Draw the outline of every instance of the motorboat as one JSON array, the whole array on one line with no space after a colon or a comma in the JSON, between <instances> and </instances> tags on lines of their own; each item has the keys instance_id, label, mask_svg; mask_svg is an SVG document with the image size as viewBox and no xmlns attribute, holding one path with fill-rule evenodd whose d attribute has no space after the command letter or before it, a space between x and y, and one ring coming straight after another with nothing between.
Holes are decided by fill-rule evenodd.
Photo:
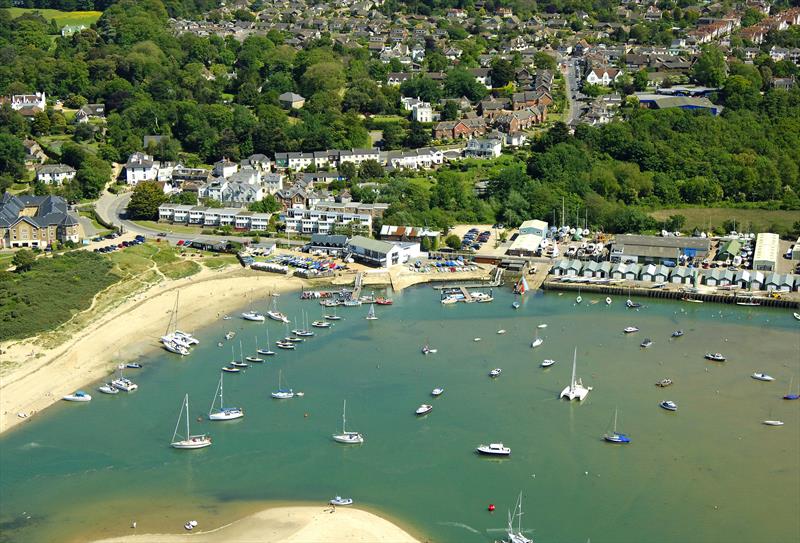
<instances>
[{"instance_id":1,"label":"motorboat","mask_svg":"<svg viewBox=\"0 0 800 543\"><path fill-rule=\"evenodd\" d=\"M547 328L548 325L546 323L542 323L537 326L537 328L542 329Z\"/></svg>"},{"instance_id":2,"label":"motorboat","mask_svg":"<svg viewBox=\"0 0 800 543\"><path fill-rule=\"evenodd\" d=\"M109 394L111 395L118 394L119 390L111 383L107 383L97 388L99 391L105 394Z\"/></svg>"},{"instance_id":3,"label":"motorboat","mask_svg":"<svg viewBox=\"0 0 800 543\"><path fill-rule=\"evenodd\" d=\"M726 361L726 357L720 353L706 353L704 356L706 359L714 361L722 362Z\"/></svg>"},{"instance_id":4,"label":"motorboat","mask_svg":"<svg viewBox=\"0 0 800 543\"><path fill-rule=\"evenodd\" d=\"M381 305L393 305L393 300L388 298L378 297L375 301L376 304Z\"/></svg>"},{"instance_id":5,"label":"motorboat","mask_svg":"<svg viewBox=\"0 0 800 543\"><path fill-rule=\"evenodd\" d=\"M187 347L180 345L173 341L167 341L163 343L163 347L168 351L172 353L179 354L182 356L188 355L190 351Z\"/></svg>"},{"instance_id":6,"label":"motorboat","mask_svg":"<svg viewBox=\"0 0 800 543\"><path fill-rule=\"evenodd\" d=\"M212 443L211 438L205 434L191 435L189 423L189 413L188 394L186 394L179 415L171 442L171 447L178 449L198 449L210 446ZM179 436L178 431L181 421L181 416L185 410L186 436ZM183 439L176 439L176 437L183 437Z\"/></svg>"},{"instance_id":7,"label":"motorboat","mask_svg":"<svg viewBox=\"0 0 800 543\"><path fill-rule=\"evenodd\" d=\"M608 305L610 305L612 303L612 299L610 297L606 297L605 299L605 303Z\"/></svg>"},{"instance_id":8,"label":"motorboat","mask_svg":"<svg viewBox=\"0 0 800 543\"><path fill-rule=\"evenodd\" d=\"M615 408L613 431L609 433L605 433L603 437L605 441L613 443L626 444L631 442L630 438L626 434L617 432L617 411Z\"/></svg>"},{"instance_id":9,"label":"motorboat","mask_svg":"<svg viewBox=\"0 0 800 543\"><path fill-rule=\"evenodd\" d=\"M336 497L330 500L328 504L335 506L345 506L353 504L353 498L344 498L340 496L336 496Z\"/></svg>"},{"instance_id":10,"label":"motorboat","mask_svg":"<svg viewBox=\"0 0 800 543\"><path fill-rule=\"evenodd\" d=\"M432 411L433 407L432 405L426 404L422 404L415 410L415 414L419 416L424 415Z\"/></svg>"},{"instance_id":11,"label":"motorboat","mask_svg":"<svg viewBox=\"0 0 800 543\"><path fill-rule=\"evenodd\" d=\"M282 313L278 311L274 310L267 311L267 316L271 319L279 322L288 323L290 322L288 318Z\"/></svg>"},{"instance_id":12,"label":"motorboat","mask_svg":"<svg viewBox=\"0 0 800 543\"><path fill-rule=\"evenodd\" d=\"M257 322L265 322L265 316L262 314L255 311L248 311L241 314L241 315L245 320Z\"/></svg>"},{"instance_id":13,"label":"motorboat","mask_svg":"<svg viewBox=\"0 0 800 543\"><path fill-rule=\"evenodd\" d=\"M570 385L569 385L563 389L559 397L562 398L566 398L571 401L575 399L581 401L585 399L591 389L583 385L581 380L576 378L576 368L577 346L574 351L572 374Z\"/></svg>"},{"instance_id":14,"label":"motorboat","mask_svg":"<svg viewBox=\"0 0 800 543\"><path fill-rule=\"evenodd\" d=\"M544 340L542 338L538 338L538 337L534 339L531 344L531 348L535 348L543 344Z\"/></svg>"},{"instance_id":15,"label":"motorboat","mask_svg":"<svg viewBox=\"0 0 800 543\"><path fill-rule=\"evenodd\" d=\"M441 300L441 304L446 305L451 305L457 303L460 299L454 296L447 296Z\"/></svg>"},{"instance_id":16,"label":"motorboat","mask_svg":"<svg viewBox=\"0 0 800 543\"><path fill-rule=\"evenodd\" d=\"M221 374L217 389L209 411L208 418L213 421L222 421L238 419L244 417L244 410L238 407L226 407L224 403L223 394L223 375ZM219 408L215 410L214 408L217 401L219 397Z\"/></svg>"},{"instance_id":17,"label":"motorboat","mask_svg":"<svg viewBox=\"0 0 800 543\"><path fill-rule=\"evenodd\" d=\"M664 400L659 403L659 406L666 410L671 411L677 411L678 407L676 403L670 400Z\"/></svg>"},{"instance_id":18,"label":"motorboat","mask_svg":"<svg viewBox=\"0 0 800 543\"><path fill-rule=\"evenodd\" d=\"M347 299L349 300L346 300L341 304L347 307L355 307L363 305L361 300Z\"/></svg>"},{"instance_id":19,"label":"motorboat","mask_svg":"<svg viewBox=\"0 0 800 543\"><path fill-rule=\"evenodd\" d=\"M290 399L294 397L294 393L291 388L287 389L282 387L282 371L279 370L278 390L271 393L271 397L275 399Z\"/></svg>"},{"instance_id":20,"label":"motorboat","mask_svg":"<svg viewBox=\"0 0 800 543\"><path fill-rule=\"evenodd\" d=\"M245 357L245 362L258 363L263 363L265 359L255 356L249 356Z\"/></svg>"},{"instance_id":21,"label":"motorboat","mask_svg":"<svg viewBox=\"0 0 800 543\"><path fill-rule=\"evenodd\" d=\"M501 329L497 331L497 334L501 335L506 333L506 330L505 329Z\"/></svg>"},{"instance_id":22,"label":"motorboat","mask_svg":"<svg viewBox=\"0 0 800 543\"><path fill-rule=\"evenodd\" d=\"M235 337L236 333L233 331L228 331L224 336L226 340L229 340Z\"/></svg>"},{"instance_id":23,"label":"motorboat","mask_svg":"<svg viewBox=\"0 0 800 543\"><path fill-rule=\"evenodd\" d=\"M656 383L656 386L662 387L666 387L672 385L673 381L668 378L666 378L661 380Z\"/></svg>"},{"instance_id":24,"label":"motorboat","mask_svg":"<svg viewBox=\"0 0 800 543\"><path fill-rule=\"evenodd\" d=\"M232 373L238 373L241 371L240 368L231 366L226 366L221 368L223 372Z\"/></svg>"},{"instance_id":25,"label":"motorboat","mask_svg":"<svg viewBox=\"0 0 800 543\"><path fill-rule=\"evenodd\" d=\"M765 420L762 422L764 425L773 426L783 426L785 422L778 420Z\"/></svg>"},{"instance_id":26,"label":"motorboat","mask_svg":"<svg viewBox=\"0 0 800 543\"><path fill-rule=\"evenodd\" d=\"M319 328L329 328L331 327L331 323L325 321L321 321L317 320L318 321L314 321L310 324L314 327Z\"/></svg>"},{"instance_id":27,"label":"motorboat","mask_svg":"<svg viewBox=\"0 0 800 543\"><path fill-rule=\"evenodd\" d=\"M433 390L431 393L432 396L437 397L443 394L444 390L444 388L442 387L438 387L434 389Z\"/></svg>"},{"instance_id":28,"label":"motorboat","mask_svg":"<svg viewBox=\"0 0 800 543\"><path fill-rule=\"evenodd\" d=\"M358 432L346 430L346 399L343 402L342 427L342 432L339 434L334 434L332 437L336 442L346 444L360 444L364 442L364 436Z\"/></svg>"},{"instance_id":29,"label":"motorboat","mask_svg":"<svg viewBox=\"0 0 800 543\"><path fill-rule=\"evenodd\" d=\"M642 348L646 348L650 347L653 343L653 341L649 338L645 338L640 344L640 345Z\"/></svg>"},{"instance_id":30,"label":"motorboat","mask_svg":"<svg viewBox=\"0 0 800 543\"><path fill-rule=\"evenodd\" d=\"M127 368L132 369L140 369L143 367L142 364L138 363L128 363L124 366Z\"/></svg>"},{"instance_id":31,"label":"motorboat","mask_svg":"<svg viewBox=\"0 0 800 543\"><path fill-rule=\"evenodd\" d=\"M138 389L138 385L126 378L122 377L114 380L110 383L117 389L127 392L131 392Z\"/></svg>"},{"instance_id":32,"label":"motorboat","mask_svg":"<svg viewBox=\"0 0 800 543\"><path fill-rule=\"evenodd\" d=\"M489 373L489 376L494 378L495 377L499 376L502 372L502 369L500 368L494 368L496 369L492 369Z\"/></svg>"},{"instance_id":33,"label":"motorboat","mask_svg":"<svg viewBox=\"0 0 800 543\"><path fill-rule=\"evenodd\" d=\"M629 326L625 328L624 327L623 332L627 334L637 332L640 330L637 327L633 326Z\"/></svg>"},{"instance_id":34,"label":"motorboat","mask_svg":"<svg viewBox=\"0 0 800 543\"><path fill-rule=\"evenodd\" d=\"M491 443L487 445L481 444L476 448L476 452L483 455L500 456L509 456L511 453L511 448L505 447L503 443Z\"/></svg>"},{"instance_id":35,"label":"motorboat","mask_svg":"<svg viewBox=\"0 0 800 543\"><path fill-rule=\"evenodd\" d=\"M64 400L74 402L87 402L91 401L92 397L88 394L83 391L79 390L72 394L67 395L62 398Z\"/></svg>"},{"instance_id":36,"label":"motorboat","mask_svg":"<svg viewBox=\"0 0 800 543\"><path fill-rule=\"evenodd\" d=\"M626 307L635 309L643 307L642 306L642 304L637 302L633 302L633 301L629 299L627 300L626 301Z\"/></svg>"},{"instance_id":37,"label":"motorboat","mask_svg":"<svg viewBox=\"0 0 800 543\"><path fill-rule=\"evenodd\" d=\"M682 330L676 330L671 335L671 337L675 338L684 336L684 331Z\"/></svg>"},{"instance_id":38,"label":"motorboat","mask_svg":"<svg viewBox=\"0 0 800 543\"><path fill-rule=\"evenodd\" d=\"M547 368L553 366L556 362L555 360L549 359L545 359L540 365L540 367L545 368Z\"/></svg>"},{"instance_id":39,"label":"motorboat","mask_svg":"<svg viewBox=\"0 0 800 543\"><path fill-rule=\"evenodd\" d=\"M763 373L758 373L752 373L751 377L756 380L769 382L774 381L776 379L767 374Z\"/></svg>"},{"instance_id":40,"label":"motorboat","mask_svg":"<svg viewBox=\"0 0 800 543\"><path fill-rule=\"evenodd\" d=\"M421 351L423 355L434 354L438 352L438 350L436 349L430 348L430 347L427 343L422 347Z\"/></svg>"}]
</instances>

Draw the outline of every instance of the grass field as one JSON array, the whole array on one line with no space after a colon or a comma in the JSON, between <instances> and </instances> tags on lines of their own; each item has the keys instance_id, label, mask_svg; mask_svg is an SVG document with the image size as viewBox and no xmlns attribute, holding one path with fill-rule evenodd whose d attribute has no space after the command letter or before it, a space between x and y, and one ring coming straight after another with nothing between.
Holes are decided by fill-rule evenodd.
<instances>
[{"instance_id":1,"label":"grass field","mask_svg":"<svg viewBox=\"0 0 800 543\"><path fill-rule=\"evenodd\" d=\"M13 7L5 9L10 13L12 19L31 12L39 12L46 20L54 20L59 28L68 25L78 25L82 24L88 26L92 24L98 20L103 13L99 11L81 11L67 12L58 10L50 9L20 8Z\"/></svg>"},{"instance_id":2,"label":"grass field","mask_svg":"<svg viewBox=\"0 0 800 543\"><path fill-rule=\"evenodd\" d=\"M183 234L193 234L198 237L201 234L202 228L189 226L161 223L155 221L135 220L134 223L146 228L170 233Z\"/></svg>"},{"instance_id":3,"label":"grass field","mask_svg":"<svg viewBox=\"0 0 800 543\"><path fill-rule=\"evenodd\" d=\"M695 228L705 231L718 227L722 227L723 222L729 220L736 220L736 229L741 232L760 232L771 231L777 233L783 233L790 230L793 224L800 219L800 214L796 211L778 210L745 209L723 208L679 208L660 210L648 213L657 220L663 220L672 215L684 215L687 220L683 230L691 231Z\"/></svg>"}]
</instances>

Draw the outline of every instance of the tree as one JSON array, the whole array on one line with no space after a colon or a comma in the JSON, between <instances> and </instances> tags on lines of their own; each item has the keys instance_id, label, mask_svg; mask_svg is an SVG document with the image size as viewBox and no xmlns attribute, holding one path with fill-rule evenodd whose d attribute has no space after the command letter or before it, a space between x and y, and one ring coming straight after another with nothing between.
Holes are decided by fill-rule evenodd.
<instances>
[{"instance_id":1,"label":"tree","mask_svg":"<svg viewBox=\"0 0 800 543\"><path fill-rule=\"evenodd\" d=\"M0 175L7 175L11 177L18 177L22 175L24 171L25 148L20 140L16 137L10 134L4 133L0 133Z\"/></svg>"},{"instance_id":2,"label":"tree","mask_svg":"<svg viewBox=\"0 0 800 543\"><path fill-rule=\"evenodd\" d=\"M355 178L357 174L357 172L355 164L351 162L344 162L339 165L338 170L341 176L349 180Z\"/></svg>"},{"instance_id":3,"label":"tree","mask_svg":"<svg viewBox=\"0 0 800 543\"><path fill-rule=\"evenodd\" d=\"M514 82L516 78L516 72L511 62L496 56L491 63L490 74L493 86L497 88L506 86L509 82Z\"/></svg>"},{"instance_id":4,"label":"tree","mask_svg":"<svg viewBox=\"0 0 800 543\"><path fill-rule=\"evenodd\" d=\"M171 203L189 205L197 205L198 200L196 192L187 191L183 191L176 194L172 195L169 199Z\"/></svg>"},{"instance_id":5,"label":"tree","mask_svg":"<svg viewBox=\"0 0 800 543\"><path fill-rule=\"evenodd\" d=\"M680 214L676 214L674 215L670 215L664 223L664 228L670 232L681 231L685 225L687 220L685 216Z\"/></svg>"},{"instance_id":6,"label":"tree","mask_svg":"<svg viewBox=\"0 0 800 543\"><path fill-rule=\"evenodd\" d=\"M540 51L534 54L534 63L536 68L540 69L555 70L557 66L555 58L549 54L542 51Z\"/></svg>"},{"instance_id":7,"label":"tree","mask_svg":"<svg viewBox=\"0 0 800 543\"><path fill-rule=\"evenodd\" d=\"M393 122L385 125L383 129L383 148L387 150L400 149L405 138L405 134L399 123Z\"/></svg>"},{"instance_id":8,"label":"tree","mask_svg":"<svg viewBox=\"0 0 800 543\"><path fill-rule=\"evenodd\" d=\"M452 70L447 74L444 87L447 96L455 98L459 98L463 96L474 102L483 98L488 92L485 86L477 81L474 75L462 68L457 68Z\"/></svg>"},{"instance_id":9,"label":"tree","mask_svg":"<svg viewBox=\"0 0 800 543\"><path fill-rule=\"evenodd\" d=\"M127 207L127 213L129 217L134 219L155 220L158 216L158 207L169 199L155 181L145 181L137 184L133 191L130 201Z\"/></svg>"},{"instance_id":10,"label":"tree","mask_svg":"<svg viewBox=\"0 0 800 543\"><path fill-rule=\"evenodd\" d=\"M461 239L454 234L450 234L445 240L445 244L452 249L456 250L460 249L461 245Z\"/></svg>"},{"instance_id":11,"label":"tree","mask_svg":"<svg viewBox=\"0 0 800 543\"><path fill-rule=\"evenodd\" d=\"M269 194L260 201L252 203L247 207L250 211L262 213L273 213L280 209L280 205L277 201L273 195Z\"/></svg>"},{"instance_id":12,"label":"tree","mask_svg":"<svg viewBox=\"0 0 800 543\"><path fill-rule=\"evenodd\" d=\"M722 86L727 76L727 66L724 55L718 47L714 46L705 46L691 70L691 76L697 83L712 87L718 87Z\"/></svg>"},{"instance_id":13,"label":"tree","mask_svg":"<svg viewBox=\"0 0 800 543\"><path fill-rule=\"evenodd\" d=\"M458 102L453 100L449 100L444 103L442 114L442 120L448 121L451 120L457 120L460 116L460 111L459 107Z\"/></svg>"},{"instance_id":14,"label":"tree","mask_svg":"<svg viewBox=\"0 0 800 543\"><path fill-rule=\"evenodd\" d=\"M359 170L359 178L363 179L380 178L384 177L385 171L382 165L378 161L370 159L361 163Z\"/></svg>"},{"instance_id":15,"label":"tree","mask_svg":"<svg viewBox=\"0 0 800 543\"><path fill-rule=\"evenodd\" d=\"M16 271L21 273L30 270L34 265L36 258L35 254L31 250L25 249L20 249L15 254L12 260L12 264L16 267Z\"/></svg>"},{"instance_id":16,"label":"tree","mask_svg":"<svg viewBox=\"0 0 800 543\"><path fill-rule=\"evenodd\" d=\"M431 136L431 131L420 123L416 121L412 121L405 141L405 145L410 148L419 148L424 147L430 144Z\"/></svg>"},{"instance_id":17,"label":"tree","mask_svg":"<svg viewBox=\"0 0 800 543\"><path fill-rule=\"evenodd\" d=\"M635 73L633 77L633 85L636 91L642 92L646 90L649 82L648 75L646 70L642 69Z\"/></svg>"}]
</instances>

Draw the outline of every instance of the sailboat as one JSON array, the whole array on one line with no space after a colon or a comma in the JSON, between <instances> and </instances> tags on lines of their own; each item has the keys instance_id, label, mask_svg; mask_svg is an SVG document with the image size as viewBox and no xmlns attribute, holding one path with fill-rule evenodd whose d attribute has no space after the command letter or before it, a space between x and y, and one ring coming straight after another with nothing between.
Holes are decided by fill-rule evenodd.
<instances>
[{"instance_id":1,"label":"sailboat","mask_svg":"<svg viewBox=\"0 0 800 543\"><path fill-rule=\"evenodd\" d=\"M191 435L189 423L189 402L187 393L183 401L171 443L171 447L178 449L197 449L207 447L212 444L211 438L205 434ZM176 439L176 437L184 437L177 434L181 423L181 416L185 409L186 434L184 439Z\"/></svg>"},{"instance_id":2,"label":"sailboat","mask_svg":"<svg viewBox=\"0 0 800 543\"><path fill-rule=\"evenodd\" d=\"M176 299L165 334L160 339L166 350L178 354L184 355L189 354L189 350L191 346L200 342L190 334L177 329L178 318L179 292L176 295Z\"/></svg>"},{"instance_id":3,"label":"sailboat","mask_svg":"<svg viewBox=\"0 0 800 543\"><path fill-rule=\"evenodd\" d=\"M518 499L515 505L514 512L509 511L508 516L507 541L506 539L504 543L533 543L533 540L523 535L523 531L521 527L521 518L523 514L522 509L522 492L520 492ZM514 528L513 522L516 517L518 524L516 530Z\"/></svg>"},{"instance_id":4,"label":"sailboat","mask_svg":"<svg viewBox=\"0 0 800 543\"><path fill-rule=\"evenodd\" d=\"M520 299L529 288L526 280L523 275L520 280L516 285L514 292L514 301L511 306L515 309L519 309L520 305L520 301L516 298L519 294Z\"/></svg>"},{"instance_id":5,"label":"sailboat","mask_svg":"<svg viewBox=\"0 0 800 543\"><path fill-rule=\"evenodd\" d=\"M271 393L272 398L279 399L290 399L294 397L294 393L292 389L286 389L282 387L282 370L279 370L278 390Z\"/></svg>"},{"instance_id":6,"label":"sailboat","mask_svg":"<svg viewBox=\"0 0 800 543\"><path fill-rule=\"evenodd\" d=\"M574 353L572 375L570 385L564 388L560 394L560 398L566 398L570 400L578 399L580 401L586 398L589 392L589 388L585 387L580 379L576 380L576 366L577 348L576 346Z\"/></svg>"},{"instance_id":7,"label":"sailboat","mask_svg":"<svg viewBox=\"0 0 800 543\"><path fill-rule=\"evenodd\" d=\"M364 437L359 432L349 431L346 430L346 399L343 403L342 426L342 433L332 435L333 439L337 442L347 444L360 444L364 442Z\"/></svg>"},{"instance_id":8,"label":"sailboat","mask_svg":"<svg viewBox=\"0 0 800 543\"><path fill-rule=\"evenodd\" d=\"M374 304L370 304L370 308L367 317L366 315L366 320L377 320L378 318L375 313L374 306Z\"/></svg>"},{"instance_id":9,"label":"sailboat","mask_svg":"<svg viewBox=\"0 0 800 543\"><path fill-rule=\"evenodd\" d=\"M539 337L538 330L537 328L535 339L532 342L530 347L535 348L543 344L543 339Z\"/></svg>"},{"instance_id":10,"label":"sailboat","mask_svg":"<svg viewBox=\"0 0 800 543\"><path fill-rule=\"evenodd\" d=\"M422 348L421 351L423 355L434 354L438 352L438 350L430 347L429 342L426 338L426 342Z\"/></svg>"},{"instance_id":11,"label":"sailboat","mask_svg":"<svg viewBox=\"0 0 800 543\"><path fill-rule=\"evenodd\" d=\"M276 304L276 300L277 299L273 298L272 308L267 312L267 316L271 319L276 321L285 323L289 324L289 319L282 313L277 310Z\"/></svg>"},{"instance_id":12,"label":"sailboat","mask_svg":"<svg viewBox=\"0 0 800 543\"><path fill-rule=\"evenodd\" d=\"M623 444L630 443L630 438L625 434L617 432L617 409L615 408L614 420L613 433L606 433L603 437L605 441L613 443L621 443Z\"/></svg>"},{"instance_id":13,"label":"sailboat","mask_svg":"<svg viewBox=\"0 0 800 543\"><path fill-rule=\"evenodd\" d=\"M783 399L788 400L796 400L800 399L800 393L794 394L796 393L792 393L793 377L793 375L790 379L790 386L788 391L786 395L783 396Z\"/></svg>"},{"instance_id":14,"label":"sailboat","mask_svg":"<svg viewBox=\"0 0 800 543\"><path fill-rule=\"evenodd\" d=\"M225 407L223 396L223 374L220 374L220 378L216 392L209 411L208 418L213 421L238 419L244 416L244 413L243 409L236 407ZM219 407L215 412L214 407L216 403L217 397L219 397Z\"/></svg>"},{"instance_id":15,"label":"sailboat","mask_svg":"<svg viewBox=\"0 0 800 543\"><path fill-rule=\"evenodd\" d=\"M256 352L260 355L269 356L274 356L276 353L270 349L269 344L270 346L269 334L267 329L266 335L267 341L266 347L265 349L261 349L257 348Z\"/></svg>"},{"instance_id":16,"label":"sailboat","mask_svg":"<svg viewBox=\"0 0 800 543\"><path fill-rule=\"evenodd\" d=\"M334 305L334 310L333 314L327 314L323 317L327 320L335 321L343 319L342 318L342 317L337 315L336 308Z\"/></svg>"},{"instance_id":17,"label":"sailboat","mask_svg":"<svg viewBox=\"0 0 800 543\"><path fill-rule=\"evenodd\" d=\"M580 294L580 288L579 286L578 293L578 294L576 298L576 303L579 304L582 302L582 297Z\"/></svg>"},{"instance_id":18,"label":"sailboat","mask_svg":"<svg viewBox=\"0 0 800 543\"><path fill-rule=\"evenodd\" d=\"M631 290L629 287L628 298L626 301L626 307L629 308L634 308L632 309L640 308L642 304L637 302L633 302L630 297L631 295Z\"/></svg>"},{"instance_id":19,"label":"sailboat","mask_svg":"<svg viewBox=\"0 0 800 543\"><path fill-rule=\"evenodd\" d=\"M263 363L264 359L257 356L254 356L250 355L244 358L247 362L258 363ZM257 344L257 335L255 338L256 344L256 349L258 353Z\"/></svg>"}]
</instances>

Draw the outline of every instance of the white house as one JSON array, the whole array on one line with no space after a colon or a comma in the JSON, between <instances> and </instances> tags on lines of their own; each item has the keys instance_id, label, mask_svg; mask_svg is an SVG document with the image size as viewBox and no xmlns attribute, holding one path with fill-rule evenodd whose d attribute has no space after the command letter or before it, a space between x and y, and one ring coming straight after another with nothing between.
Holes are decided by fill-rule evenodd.
<instances>
[{"instance_id":1,"label":"white house","mask_svg":"<svg viewBox=\"0 0 800 543\"><path fill-rule=\"evenodd\" d=\"M416 105L412 110L412 119L418 122L425 123L429 123L433 121L433 114L431 104L426 102L421 103Z\"/></svg>"},{"instance_id":2,"label":"white house","mask_svg":"<svg viewBox=\"0 0 800 543\"><path fill-rule=\"evenodd\" d=\"M36 172L36 180L46 184L53 184L59 186L66 182L68 182L75 178L76 172L72 167L64 164L54 164L49 165L43 165L38 168Z\"/></svg>"},{"instance_id":3,"label":"white house","mask_svg":"<svg viewBox=\"0 0 800 543\"><path fill-rule=\"evenodd\" d=\"M154 161L152 156L139 152L134 152L129 158L125 165L126 175L126 180L128 184L134 186L142 181L152 181L157 179L160 164L156 161Z\"/></svg>"},{"instance_id":4,"label":"white house","mask_svg":"<svg viewBox=\"0 0 800 543\"><path fill-rule=\"evenodd\" d=\"M442 151L434 148L423 148L407 151L391 151L387 152L385 161L388 167L396 169L401 169L405 168L410 169L428 169L443 163L444 157Z\"/></svg>"},{"instance_id":5,"label":"white house","mask_svg":"<svg viewBox=\"0 0 800 543\"><path fill-rule=\"evenodd\" d=\"M37 93L30 95L13 95L11 99L11 108L16 111L26 108L38 108L43 111L46 109L46 99L45 92Z\"/></svg>"},{"instance_id":6,"label":"white house","mask_svg":"<svg viewBox=\"0 0 800 543\"><path fill-rule=\"evenodd\" d=\"M265 191L269 194L274 194L279 191L283 189L284 185L284 176L281 174L275 173L271 173L263 176L262 181L262 185Z\"/></svg>"},{"instance_id":7,"label":"white house","mask_svg":"<svg viewBox=\"0 0 800 543\"><path fill-rule=\"evenodd\" d=\"M622 73L619 69L611 68L597 68L589 71L586 77L586 83L604 86L609 86L621 77Z\"/></svg>"},{"instance_id":8,"label":"white house","mask_svg":"<svg viewBox=\"0 0 800 543\"><path fill-rule=\"evenodd\" d=\"M354 236L348 243L346 248L355 260L374 267L385 268L406 263L412 259L420 256L420 244L416 242L390 242L372 239L361 236Z\"/></svg>"},{"instance_id":9,"label":"white house","mask_svg":"<svg viewBox=\"0 0 800 543\"><path fill-rule=\"evenodd\" d=\"M372 227L372 216L368 214L326 210L310 209L301 206L297 206L286 210L283 217L287 232L310 234L320 233L324 234L331 233L336 226L354 225L365 232L369 232Z\"/></svg>"},{"instance_id":10,"label":"white house","mask_svg":"<svg viewBox=\"0 0 800 543\"><path fill-rule=\"evenodd\" d=\"M464 150L464 157L483 158L496 158L501 155L502 147L501 141L496 139L470 139L467 144Z\"/></svg>"}]
</instances>

